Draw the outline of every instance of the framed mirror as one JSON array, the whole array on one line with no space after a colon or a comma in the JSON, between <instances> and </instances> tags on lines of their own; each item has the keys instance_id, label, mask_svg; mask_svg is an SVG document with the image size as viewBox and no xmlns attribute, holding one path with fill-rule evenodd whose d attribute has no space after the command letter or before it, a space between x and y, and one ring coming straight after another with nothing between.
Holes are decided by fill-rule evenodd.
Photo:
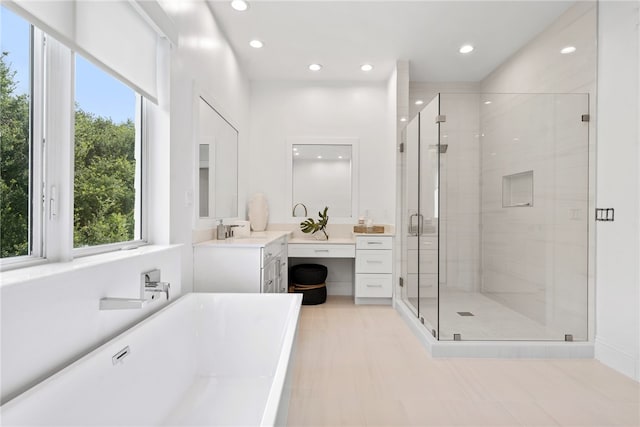
<instances>
[{"instance_id":1,"label":"framed mirror","mask_svg":"<svg viewBox=\"0 0 640 427\"><path fill-rule=\"evenodd\" d=\"M358 192L357 170L358 148L358 138L293 138L288 140L288 160L289 196L287 211L291 213L291 222L300 222L308 217L316 218L326 205L331 223L354 223L357 216L358 208L357 198Z\"/></svg>"},{"instance_id":2,"label":"framed mirror","mask_svg":"<svg viewBox=\"0 0 640 427\"><path fill-rule=\"evenodd\" d=\"M217 219L228 218L236 218L238 214L238 129L217 110L208 97L201 94L196 97L197 124L193 127L196 131L196 158L197 172L196 185L197 205L196 210L198 228L212 226Z\"/></svg>"}]
</instances>

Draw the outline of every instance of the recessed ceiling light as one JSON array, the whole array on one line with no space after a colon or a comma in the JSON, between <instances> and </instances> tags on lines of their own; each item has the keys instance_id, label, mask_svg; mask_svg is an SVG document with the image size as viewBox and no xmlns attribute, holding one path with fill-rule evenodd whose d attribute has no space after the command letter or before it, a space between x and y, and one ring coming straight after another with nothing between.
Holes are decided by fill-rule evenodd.
<instances>
[{"instance_id":1,"label":"recessed ceiling light","mask_svg":"<svg viewBox=\"0 0 640 427\"><path fill-rule=\"evenodd\" d=\"M367 72L372 70L373 68L374 67L370 64L364 64L361 66L361 70Z\"/></svg>"},{"instance_id":2,"label":"recessed ceiling light","mask_svg":"<svg viewBox=\"0 0 640 427\"><path fill-rule=\"evenodd\" d=\"M406 122L407 120L407 118L405 117L401 117L400 120L402 122Z\"/></svg>"},{"instance_id":3,"label":"recessed ceiling light","mask_svg":"<svg viewBox=\"0 0 640 427\"><path fill-rule=\"evenodd\" d=\"M298 148L294 147L293 150L294 151L298 151Z\"/></svg>"},{"instance_id":4,"label":"recessed ceiling light","mask_svg":"<svg viewBox=\"0 0 640 427\"><path fill-rule=\"evenodd\" d=\"M576 47L572 46L567 46L562 49L561 49L560 53L563 54L568 54L573 53L577 50Z\"/></svg>"},{"instance_id":5,"label":"recessed ceiling light","mask_svg":"<svg viewBox=\"0 0 640 427\"><path fill-rule=\"evenodd\" d=\"M464 46L460 47L459 52L465 54L472 52L474 49L475 48L471 45L462 45Z\"/></svg>"},{"instance_id":6,"label":"recessed ceiling light","mask_svg":"<svg viewBox=\"0 0 640 427\"><path fill-rule=\"evenodd\" d=\"M338 156L339 159L342 159L344 157L342 156Z\"/></svg>"},{"instance_id":7,"label":"recessed ceiling light","mask_svg":"<svg viewBox=\"0 0 640 427\"><path fill-rule=\"evenodd\" d=\"M485 103L483 104L488 105L492 103L493 102L488 100L483 102Z\"/></svg>"},{"instance_id":8,"label":"recessed ceiling light","mask_svg":"<svg viewBox=\"0 0 640 427\"><path fill-rule=\"evenodd\" d=\"M298 152L295 152L294 155L297 156L301 153Z\"/></svg>"},{"instance_id":9,"label":"recessed ceiling light","mask_svg":"<svg viewBox=\"0 0 640 427\"><path fill-rule=\"evenodd\" d=\"M315 64L310 64L308 68L312 71L319 71L322 67L322 65L321 64L313 63Z\"/></svg>"},{"instance_id":10,"label":"recessed ceiling light","mask_svg":"<svg viewBox=\"0 0 640 427\"><path fill-rule=\"evenodd\" d=\"M425 102L422 100L416 100L415 103L415 105L421 105Z\"/></svg>"},{"instance_id":11,"label":"recessed ceiling light","mask_svg":"<svg viewBox=\"0 0 640 427\"><path fill-rule=\"evenodd\" d=\"M249 43L250 46L257 49L261 48L265 45L260 40L254 39L255 40L251 40Z\"/></svg>"},{"instance_id":12,"label":"recessed ceiling light","mask_svg":"<svg viewBox=\"0 0 640 427\"><path fill-rule=\"evenodd\" d=\"M317 156L318 159L322 159L322 156L320 155Z\"/></svg>"},{"instance_id":13,"label":"recessed ceiling light","mask_svg":"<svg viewBox=\"0 0 640 427\"><path fill-rule=\"evenodd\" d=\"M248 8L248 4L246 1L242 0L235 0L231 1L231 7L236 10L239 11L246 11Z\"/></svg>"}]
</instances>

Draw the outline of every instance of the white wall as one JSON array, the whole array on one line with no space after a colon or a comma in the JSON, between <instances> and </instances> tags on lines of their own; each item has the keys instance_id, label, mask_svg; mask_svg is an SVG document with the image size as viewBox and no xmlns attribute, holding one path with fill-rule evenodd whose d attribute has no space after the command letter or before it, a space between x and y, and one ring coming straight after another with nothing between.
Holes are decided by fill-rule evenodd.
<instances>
[{"instance_id":1,"label":"white wall","mask_svg":"<svg viewBox=\"0 0 640 427\"><path fill-rule=\"evenodd\" d=\"M139 310L99 311L99 299L103 297L135 297L139 289L140 273L155 268L161 268L162 279L171 282L174 297L192 290L192 240L197 196L194 192L197 171L195 160L193 126L194 80L223 115L236 124L240 132L240 174L247 174L248 142L248 99L249 87L232 50L222 34L205 2L197 1L171 2L179 8L168 11L180 32L179 46L172 46L170 55L161 55L159 60L168 70L159 69L159 105L150 107L148 126L150 133L149 163L150 183L148 194L150 201L149 232L152 243L184 243L184 245L162 250L150 248L78 259L69 264L55 264L3 273L0 290L1 306L1 397L4 401L36 383L160 308L162 303ZM240 216L244 216L244 188L240 182Z\"/></svg>"},{"instance_id":2,"label":"white wall","mask_svg":"<svg viewBox=\"0 0 640 427\"><path fill-rule=\"evenodd\" d=\"M196 181L194 119L194 98L202 94L223 116L239 129L239 177L249 174L246 161L249 157L249 118L248 114L249 84L233 51L205 2L201 1L166 2L165 9L174 21L179 31L179 45L172 50L171 65L171 118L170 217L170 239L172 243L184 243L182 250L182 279L186 293L192 290L193 268L193 228L198 195L194 193ZM245 217L245 206L246 182L241 179L239 183L239 217Z\"/></svg>"},{"instance_id":3,"label":"white wall","mask_svg":"<svg viewBox=\"0 0 640 427\"><path fill-rule=\"evenodd\" d=\"M640 60L638 26L640 22L638 11L639 2L599 2L598 65L598 100L597 201L598 207L611 207L615 209L615 222L599 222L597 226L596 303L596 358L606 364L635 379L640 381L640 203L640 148L638 124L640 120L639 91Z\"/></svg>"},{"instance_id":4,"label":"white wall","mask_svg":"<svg viewBox=\"0 0 640 427\"><path fill-rule=\"evenodd\" d=\"M99 311L99 300L104 297L140 298L140 273L160 267L162 280L171 283L171 298L175 300L181 293L180 268L180 248L175 246L169 248L145 247L130 251L120 251L99 256L100 262L94 257L81 258L68 263L55 263L2 273L2 284L0 290L1 382L1 400L4 402L49 376L165 305L165 302L154 302L141 309Z\"/></svg>"},{"instance_id":5,"label":"white wall","mask_svg":"<svg viewBox=\"0 0 640 427\"><path fill-rule=\"evenodd\" d=\"M388 93L386 82L374 83L292 82L252 81L251 86L251 146L249 155L250 163L248 177L248 196L256 192L264 192L269 203L269 223L285 223L290 219L292 206L287 206L287 171L287 139L295 137L348 137L359 138L359 214L367 214L377 223L394 224L395 214L395 141L389 128Z\"/></svg>"}]
</instances>

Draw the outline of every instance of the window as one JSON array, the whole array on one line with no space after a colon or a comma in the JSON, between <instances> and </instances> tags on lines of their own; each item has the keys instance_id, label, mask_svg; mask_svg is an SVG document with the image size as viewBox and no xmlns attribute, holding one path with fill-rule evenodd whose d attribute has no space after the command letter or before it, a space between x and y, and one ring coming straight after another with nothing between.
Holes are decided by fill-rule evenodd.
<instances>
[{"instance_id":1,"label":"window","mask_svg":"<svg viewBox=\"0 0 640 427\"><path fill-rule=\"evenodd\" d=\"M137 94L130 88L95 66L76 53L74 173L74 248L139 240L141 236L140 181L141 137L139 116L136 112L141 103Z\"/></svg>"},{"instance_id":2,"label":"window","mask_svg":"<svg viewBox=\"0 0 640 427\"><path fill-rule=\"evenodd\" d=\"M0 39L1 43L0 72L1 83L0 128L1 163L0 182L0 250L1 258L6 258L30 255L34 252L33 229L39 223L34 207L30 204L33 184L31 115L32 107L32 28L28 22L3 7L0 11L1 25Z\"/></svg>"},{"instance_id":3,"label":"window","mask_svg":"<svg viewBox=\"0 0 640 427\"><path fill-rule=\"evenodd\" d=\"M91 62L32 25L18 14L24 10L3 4L0 8L1 28L0 76L1 80L0 131L0 269L16 268L41 262L46 258L63 259L117 249L126 245L144 243L142 177L144 99L128 86ZM71 58L75 58L75 72L70 66Z\"/></svg>"}]
</instances>

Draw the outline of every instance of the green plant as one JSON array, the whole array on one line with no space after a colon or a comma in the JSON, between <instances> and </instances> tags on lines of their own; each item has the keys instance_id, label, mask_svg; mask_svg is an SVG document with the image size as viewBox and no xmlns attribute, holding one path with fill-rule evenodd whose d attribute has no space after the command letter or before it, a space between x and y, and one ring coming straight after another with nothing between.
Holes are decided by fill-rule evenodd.
<instances>
[{"instance_id":1,"label":"green plant","mask_svg":"<svg viewBox=\"0 0 640 427\"><path fill-rule=\"evenodd\" d=\"M318 212L319 218L317 222L313 219L309 218L303 222L300 223L301 231L305 233L315 233L319 231L322 231L328 240L328 235L326 231L326 227L328 223L329 218L327 212L329 207L325 207L323 212Z\"/></svg>"}]
</instances>

